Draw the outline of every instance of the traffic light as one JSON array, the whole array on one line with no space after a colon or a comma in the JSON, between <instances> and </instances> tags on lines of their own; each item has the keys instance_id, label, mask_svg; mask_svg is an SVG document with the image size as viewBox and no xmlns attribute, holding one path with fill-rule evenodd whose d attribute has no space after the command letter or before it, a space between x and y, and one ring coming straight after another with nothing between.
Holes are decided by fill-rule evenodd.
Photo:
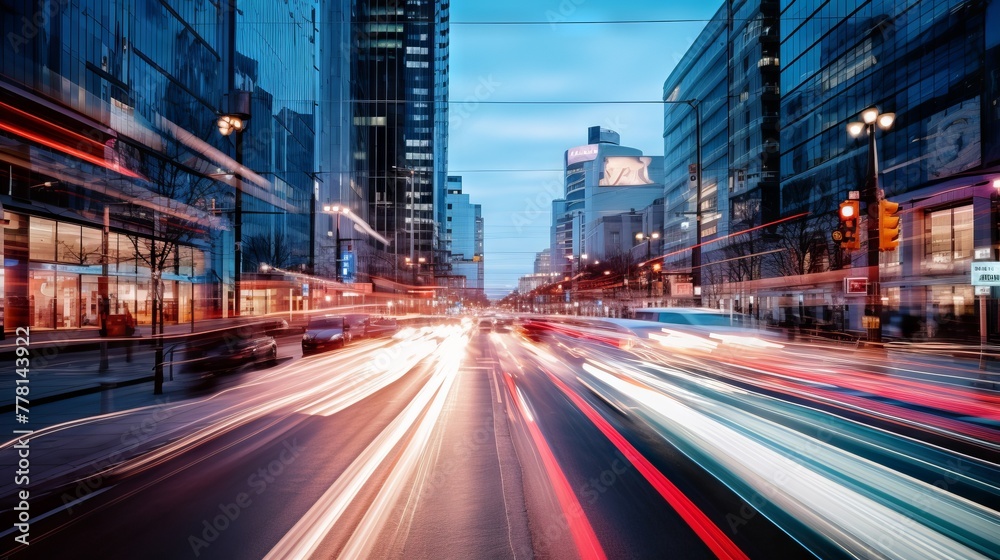
<instances>
[{"instance_id":1,"label":"traffic light","mask_svg":"<svg viewBox=\"0 0 1000 560\"><path fill-rule=\"evenodd\" d=\"M897 214L899 210L899 204L882 198L879 202L878 224L879 228L879 247L880 251L889 251L894 250L898 247L901 230L900 225L901 218Z\"/></svg>"},{"instance_id":2,"label":"traffic light","mask_svg":"<svg viewBox=\"0 0 1000 560\"><path fill-rule=\"evenodd\" d=\"M833 235L834 240L840 242L842 248L849 250L860 249L860 240L858 236L858 230L860 209L859 200L847 200L840 204L838 215L841 223L839 229Z\"/></svg>"}]
</instances>

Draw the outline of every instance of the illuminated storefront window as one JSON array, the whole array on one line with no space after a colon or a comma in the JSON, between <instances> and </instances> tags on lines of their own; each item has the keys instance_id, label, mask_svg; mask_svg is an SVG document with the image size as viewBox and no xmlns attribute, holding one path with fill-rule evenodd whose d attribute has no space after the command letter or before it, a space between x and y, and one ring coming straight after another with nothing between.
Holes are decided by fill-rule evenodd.
<instances>
[{"instance_id":1,"label":"illuminated storefront window","mask_svg":"<svg viewBox=\"0 0 1000 560\"><path fill-rule=\"evenodd\" d=\"M6 280L18 276L5 268L0 269L0 281L4 281L3 294L26 302L22 313L29 326L40 328L99 328L100 296L99 280L102 273L103 242L101 229L32 216L6 213L13 222L27 224L27 261L22 261L26 271L27 282L9 284ZM110 232L108 236L108 294L111 314L124 314L127 310L141 323L150 323L153 297L148 251L149 243L145 238ZM164 264L163 296L165 321L170 322L191 320L192 304L197 304L193 283L196 276L205 274L206 254L201 250L188 246L176 246L167 253ZM201 319L211 311L199 309ZM212 290L197 288L208 295ZM13 238L6 238L5 244L13 243ZM157 244L158 250L164 250L162 244Z\"/></svg>"},{"instance_id":2,"label":"illuminated storefront window","mask_svg":"<svg viewBox=\"0 0 1000 560\"><path fill-rule=\"evenodd\" d=\"M936 268L970 260L973 255L973 206L966 206L929 212L925 220L925 265Z\"/></svg>"},{"instance_id":3,"label":"illuminated storefront window","mask_svg":"<svg viewBox=\"0 0 1000 560\"><path fill-rule=\"evenodd\" d=\"M30 259L33 261L44 261L51 262L56 260L56 221L33 217L29 220L29 241Z\"/></svg>"}]
</instances>

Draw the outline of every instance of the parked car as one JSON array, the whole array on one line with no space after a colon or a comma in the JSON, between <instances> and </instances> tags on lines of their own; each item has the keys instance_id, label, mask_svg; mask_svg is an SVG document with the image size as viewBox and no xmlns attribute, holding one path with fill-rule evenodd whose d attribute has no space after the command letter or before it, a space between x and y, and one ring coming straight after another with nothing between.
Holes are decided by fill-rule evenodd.
<instances>
[{"instance_id":1,"label":"parked car","mask_svg":"<svg viewBox=\"0 0 1000 560\"><path fill-rule=\"evenodd\" d=\"M249 364L265 363L273 363L277 361L277 344L275 339L258 326L248 326L204 335L178 348L173 359L180 361L182 371L205 374L227 373Z\"/></svg>"},{"instance_id":2,"label":"parked car","mask_svg":"<svg viewBox=\"0 0 1000 560\"><path fill-rule=\"evenodd\" d=\"M344 316L319 316L310 318L302 339L302 349L303 355L326 350L332 348L342 348L351 341L351 327Z\"/></svg>"}]
</instances>

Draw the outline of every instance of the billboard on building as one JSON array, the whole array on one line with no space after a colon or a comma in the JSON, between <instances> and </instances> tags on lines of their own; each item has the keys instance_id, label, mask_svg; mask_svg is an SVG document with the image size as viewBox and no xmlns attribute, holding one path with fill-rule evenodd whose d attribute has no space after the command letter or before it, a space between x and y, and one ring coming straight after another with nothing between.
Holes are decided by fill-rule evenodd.
<instances>
[{"instance_id":1,"label":"billboard on building","mask_svg":"<svg viewBox=\"0 0 1000 560\"><path fill-rule=\"evenodd\" d=\"M600 186L636 186L656 184L652 176L651 164L654 158L649 156L610 156L604 158L604 166L599 183Z\"/></svg>"}]
</instances>

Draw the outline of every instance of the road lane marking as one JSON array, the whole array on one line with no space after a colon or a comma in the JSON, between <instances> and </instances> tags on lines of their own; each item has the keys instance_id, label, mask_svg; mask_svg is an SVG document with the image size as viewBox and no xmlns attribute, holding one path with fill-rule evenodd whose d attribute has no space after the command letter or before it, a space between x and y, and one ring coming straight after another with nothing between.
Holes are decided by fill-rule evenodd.
<instances>
[{"instance_id":1,"label":"road lane marking","mask_svg":"<svg viewBox=\"0 0 1000 560\"><path fill-rule=\"evenodd\" d=\"M93 491L82 497L67 503L57 508L40 515L31 518L31 523L36 523L64 510L74 507L82 502L105 492L115 487L117 485L112 485L110 486ZM16 526L1 533L0 534L0 538L3 538L17 530Z\"/></svg>"},{"instance_id":2,"label":"road lane marking","mask_svg":"<svg viewBox=\"0 0 1000 560\"><path fill-rule=\"evenodd\" d=\"M536 423L520 390L514 383L513 378L508 374L504 376L508 390L522 417L526 419L526 425L542 461L561 507L575 545L581 558L586 559L607 559L606 555L586 514L558 461Z\"/></svg>"},{"instance_id":3,"label":"road lane marking","mask_svg":"<svg viewBox=\"0 0 1000 560\"><path fill-rule=\"evenodd\" d=\"M556 376L544 369L552 381L616 447L679 514L719 559L748 559L747 555L678 488L668 479L591 406Z\"/></svg>"},{"instance_id":4,"label":"road lane marking","mask_svg":"<svg viewBox=\"0 0 1000 560\"><path fill-rule=\"evenodd\" d=\"M306 558L313 554L369 480L403 438L411 433L411 428L425 412L446 380L446 375L432 375L404 409L356 458L314 504L266 555L264 560Z\"/></svg>"}]
</instances>

